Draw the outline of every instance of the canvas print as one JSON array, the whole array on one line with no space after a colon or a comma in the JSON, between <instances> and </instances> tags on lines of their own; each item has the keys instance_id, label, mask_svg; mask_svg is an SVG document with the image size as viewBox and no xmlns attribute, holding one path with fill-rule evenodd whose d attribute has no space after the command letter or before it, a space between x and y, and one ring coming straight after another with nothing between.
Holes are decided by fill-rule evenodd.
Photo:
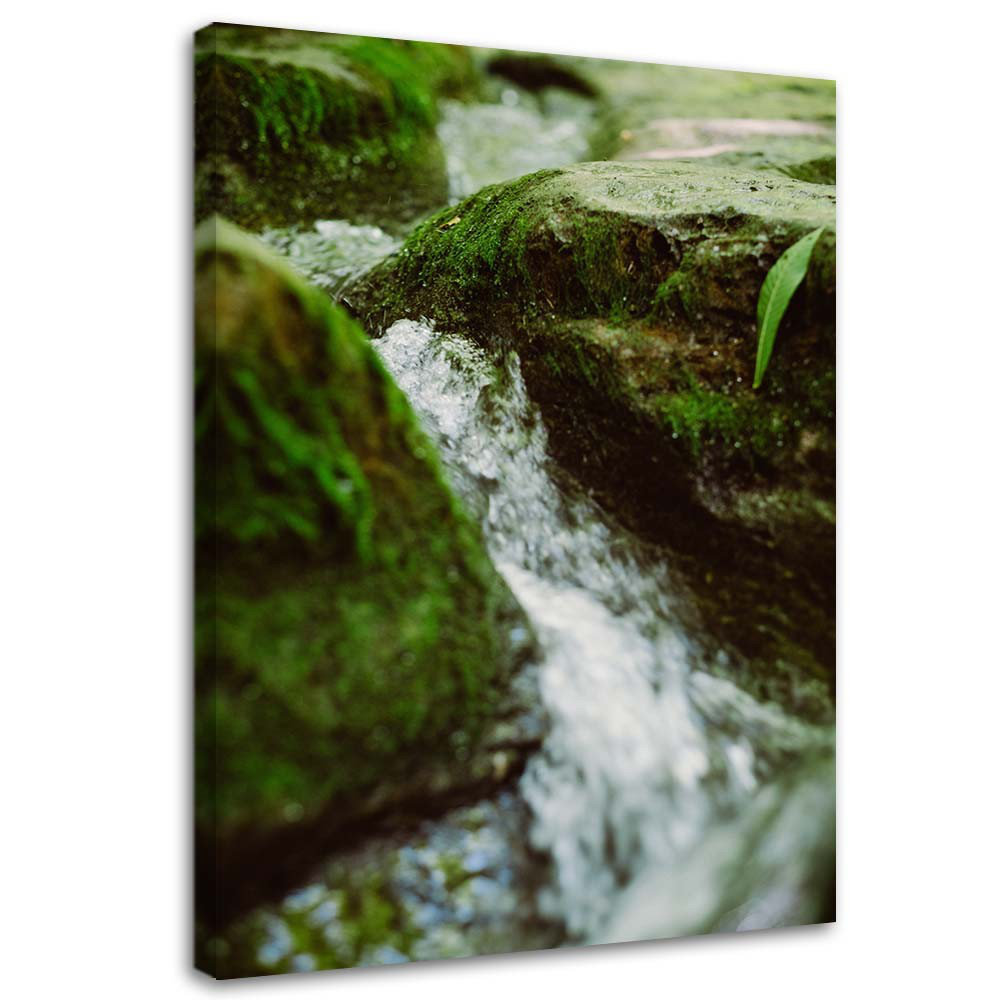
<instances>
[{"instance_id":1,"label":"canvas print","mask_svg":"<svg viewBox=\"0 0 1000 1000\"><path fill-rule=\"evenodd\" d=\"M198 968L220 979L825 923L835 919L835 85L831 81L216 23L196 33L194 49L195 531L195 957Z\"/></svg>"}]
</instances>

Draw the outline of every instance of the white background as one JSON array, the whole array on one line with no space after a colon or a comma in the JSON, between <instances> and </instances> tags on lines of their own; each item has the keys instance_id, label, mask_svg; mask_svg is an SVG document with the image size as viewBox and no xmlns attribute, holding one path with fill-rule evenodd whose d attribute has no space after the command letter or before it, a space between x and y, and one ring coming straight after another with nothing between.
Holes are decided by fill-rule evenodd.
<instances>
[{"instance_id":1,"label":"white background","mask_svg":"<svg viewBox=\"0 0 1000 1000\"><path fill-rule=\"evenodd\" d=\"M996 647L998 288L995 34L983 21L989 6L954 2L920 13L920 4L686 3L388 3L255 2L43 5L24 1L6 8L2 49L3 299L0 368L2 627L0 637L3 877L0 928L3 988L9 997L187 997L218 988L248 995L368 997L651 996L742 997L995 996L997 915L996 749L1000 661ZM214 19L829 77L839 80L839 283L840 461L839 691L840 921L838 927L296 977L216 987L188 970L188 385L190 180L190 31Z\"/></svg>"}]
</instances>

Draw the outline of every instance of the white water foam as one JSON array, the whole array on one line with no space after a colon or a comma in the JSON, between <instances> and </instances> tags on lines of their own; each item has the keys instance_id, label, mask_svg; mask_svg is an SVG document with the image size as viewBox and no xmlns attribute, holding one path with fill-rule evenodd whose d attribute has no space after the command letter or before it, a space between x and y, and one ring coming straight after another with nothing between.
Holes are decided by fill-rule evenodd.
<instances>
[{"instance_id":1,"label":"white water foam","mask_svg":"<svg viewBox=\"0 0 1000 1000\"><path fill-rule=\"evenodd\" d=\"M759 746L824 744L828 737L756 701L732 685L696 669L698 648L678 623L668 568L645 557L634 538L608 521L588 498L564 496L554 481L543 423L527 395L515 355L498 362L464 338L437 333L429 323L403 319L390 327L374 345L437 444L454 485L472 511L479 513L490 553L535 626L541 641L540 690L551 727L540 752L530 761L519 787L533 814L531 844L552 857L552 877L538 901L543 914L563 921L572 940L615 940L646 921L651 935L664 926L672 933L690 933L718 917L729 875L749 836L741 819L766 773ZM753 885L746 891L762 900L759 913L750 899L741 912L742 926L772 925L793 919L798 901ZM639 890L695 864L702 879L695 894L669 893L652 907ZM697 849L711 839L711 862L698 860Z\"/></svg>"}]
</instances>

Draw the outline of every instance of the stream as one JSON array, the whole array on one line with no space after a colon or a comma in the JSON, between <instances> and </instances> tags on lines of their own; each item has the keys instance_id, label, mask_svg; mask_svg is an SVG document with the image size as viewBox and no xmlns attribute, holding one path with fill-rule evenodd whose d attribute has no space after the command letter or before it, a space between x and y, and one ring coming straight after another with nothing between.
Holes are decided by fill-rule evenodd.
<instances>
[{"instance_id":1,"label":"stream","mask_svg":"<svg viewBox=\"0 0 1000 1000\"><path fill-rule=\"evenodd\" d=\"M438 332L429 318L415 316L392 324L373 344L440 451L451 484L481 525L489 552L538 633L541 650L537 674L545 738L514 789L431 821L406 839L380 839L332 861L321 878L259 916L261 965L302 971L324 965L361 965L796 924L825 918L833 886L816 873L832 870L833 730L794 718L709 672L715 652L710 623L692 624L664 553L642 544L560 474L549 456L545 425L526 391L516 353L492 357L458 332ZM576 102L545 110L515 90L497 105L446 106L441 126L454 196L519 173L582 158L587 117ZM272 230L262 235L300 272L335 296L354 278L400 245L380 230L333 219L308 230Z\"/></svg>"},{"instance_id":2,"label":"stream","mask_svg":"<svg viewBox=\"0 0 1000 1000\"><path fill-rule=\"evenodd\" d=\"M795 883L802 873L787 871L777 887L774 872L747 844L776 820L772 795L760 795L767 782L792 759L829 746L829 733L799 722L701 669L706 654L698 637L683 629L674 610L677 592L666 566L580 492L571 495L557 486L543 422L527 395L515 353L504 360L490 358L464 338L437 333L424 321L395 322L374 345L438 445L453 485L471 510L479 512L490 554L537 629L542 647L539 675L540 695L549 726L542 750L532 758L518 788L530 816L530 846L552 862L536 900L540 915L558 922L570 940L593 941L796 923L807 906ZM821 765L794 784L792 824L803 839L785 858L811 852L830 814L821 807L827 777ZM702 882L672 904L655 893L647 902L643 886L691 882L692 864ZM760 879L741 871L734 894L731 868L761 863Z\"/></svg>"}]
</instances>

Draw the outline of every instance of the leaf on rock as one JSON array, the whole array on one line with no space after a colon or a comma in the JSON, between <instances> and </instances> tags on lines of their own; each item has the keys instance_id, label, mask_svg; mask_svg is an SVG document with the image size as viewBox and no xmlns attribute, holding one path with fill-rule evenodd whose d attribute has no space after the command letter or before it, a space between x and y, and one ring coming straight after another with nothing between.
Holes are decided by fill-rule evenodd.
<instances>
[{"instance_id":1,"label":"leaf on rock","mask_svg":"<svg viewBox=\"0 0 1000 1000\"><path fill-rule=\"evenodd\" d=\"M795 243L782 254L765 277L759 296L757 312L758 346L753 388L759 388L771 356L778 326L795 291L805 277L814 246L825 227L819 227Z\"/></svg>"}]
</instances>

